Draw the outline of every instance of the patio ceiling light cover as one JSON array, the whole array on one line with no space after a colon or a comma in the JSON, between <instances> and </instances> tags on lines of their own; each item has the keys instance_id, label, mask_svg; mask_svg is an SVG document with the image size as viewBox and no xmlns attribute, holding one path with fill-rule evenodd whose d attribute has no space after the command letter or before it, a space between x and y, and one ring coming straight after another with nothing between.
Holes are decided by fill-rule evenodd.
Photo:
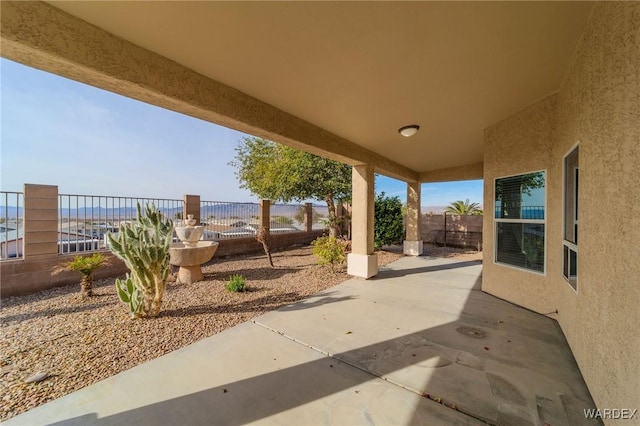
<instances>
[{"instance_id":1,"label":"patio ceiling light cover","mask_svg":"<svg viewBox=\"0 0 640 426\"><path fill-rule=\"evenodd\" d=\"M416 134L421 126L415 125L408 125L400 128L398 131L402 136L406 137L410 137Z\"/></svg>"}]
</instances>

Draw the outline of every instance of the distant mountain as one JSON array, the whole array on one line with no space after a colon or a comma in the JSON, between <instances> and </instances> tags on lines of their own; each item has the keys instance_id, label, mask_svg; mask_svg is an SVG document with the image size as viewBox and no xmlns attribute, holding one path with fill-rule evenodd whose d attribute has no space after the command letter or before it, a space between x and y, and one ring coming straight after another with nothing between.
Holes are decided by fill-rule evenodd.
<instances>
[{"instance_id":1,"label":"distant mountain","mask_svg":"<svg viewBox=\"0 0 640 426\"><path fill-rule=\"evenodd\" d=\"M5 218L13 218L22 217L23 215L23 209L22 207L10 206L0 206L0 217Z\"/></svg>"},{"instance_id":2,"label":"distant mountain","mask_svg":"<svg viewBox=\"0 0 640 426\"><path fill-rule=\"evenodd\" d=\"M430 214L428 213L435 214L443 214L447 207L448 206L432 206L428 205L426 206L421 206L421 213L424 214Z\"/></svg>"},{"instance_id":3,"label":"distant mountain","mask_svg":"<svg viewBox=\"0 0 640 426\"><path fill-rule=\"evenodd\" d=\"M107 207L81 207L79 208L63 208L59 210L61 218L96 220L115 220L135 217L137 208L133 207L105 208ZM212 216L219 219L236 217L241 218L249 218L259 216L259 204L255 203L221 203L217 204L208 204L200 208L200 214L202 221ZM271 206L271 215L275 215L291 217L295 215L300 207L299 205L291 205L275 204ZM0 206L0 217L7 219L22 217L24 212L23 207L9 206ZM177 214L182 212L182 207L166 208L160 207L160 211L170 218L175 218ZM320 206L321 209L326 207Z\"/></svg>"}]
</instances>

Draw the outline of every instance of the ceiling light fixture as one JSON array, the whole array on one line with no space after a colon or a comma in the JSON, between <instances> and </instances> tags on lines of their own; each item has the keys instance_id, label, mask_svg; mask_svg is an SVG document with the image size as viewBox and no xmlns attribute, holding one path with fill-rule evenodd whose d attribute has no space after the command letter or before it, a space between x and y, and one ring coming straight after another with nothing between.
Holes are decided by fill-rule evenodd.
<instances>
[{"instance_id":1,"label":"ceiling light fixture","mask_svg":"<svg viewBox=\"0 0 640 426\"><path fill-rule=\"evenodd\" d=\"M416 134L421 126L415 125L408 125L400 128L398 131L402 136L406 137L410 137Z\"/></svg>"}]
</instances>

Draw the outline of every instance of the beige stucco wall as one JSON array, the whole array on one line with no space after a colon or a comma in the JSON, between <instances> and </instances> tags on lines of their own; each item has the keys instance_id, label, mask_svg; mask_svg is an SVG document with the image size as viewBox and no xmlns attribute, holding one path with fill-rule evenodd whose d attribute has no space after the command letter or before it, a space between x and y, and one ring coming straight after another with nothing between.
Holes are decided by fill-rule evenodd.
<instances>
[{"instance_id":1,"label":"beige stucco wall","mask_svg":"<svg viewBox=\"0 0 640 426\"><path fill-rule=\"evenodd\" d=\"M483 290L540 312L559 311L553 317L558 319L598 408L640 408L640 182L640 2L623 3L601 3L596 6L572 65L558 94L543 100L487 130L485 145L485 206L493 205L493 179L501 175L547 169L547 259L545 276L514 270L493 264L493 220L488 216L484 224L485 242ZM562 277L562 159L577 142L580 147L580 160L578 292L574 291Z\"/></svg>"},{"instance_id":2,"label":"beige stucco wall","mask_svg":"<svg viewBox=\"0 0 640 426\"><path fill-rule=\"evenodd\" d=\"M485 134L484 204L487 214L483 226L484 246L483 290L538 312L555 312L557 307L553 290L549 288L547 277L558 269L558 260L547 251L545 274L538 274L494 263L494 222L491 215L494 203L494 187L496 178L536 171L545 170L547 179L547 214L553 206L560 207L559 202L554 200L554 189L550 184L561 179L559 172L551 168L553 136L556 113L556 96L554 95L535 104L487 130ZM550 235L558 234L560 217L548 213L546 223L547 247L553 247L554 242L549 240Z\"/></svg>"}]
</instances>

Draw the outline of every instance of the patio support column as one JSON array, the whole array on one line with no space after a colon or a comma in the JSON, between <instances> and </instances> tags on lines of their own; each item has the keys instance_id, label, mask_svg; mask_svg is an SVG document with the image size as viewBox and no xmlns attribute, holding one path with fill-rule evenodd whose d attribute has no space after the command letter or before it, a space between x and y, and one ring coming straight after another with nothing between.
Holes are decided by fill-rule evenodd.
<instances>
[{"instance_id":1,"label":"patio support column","mask_svg":"<svg viewBox=\"0 0 640 426\"><path fill-rule=\"evenodd\" d=\"M374 167L370 164L352 166L352 252L348 255L347 264L347 274L364 278L369 278L377 274L378 270L377 256L374 252Z\"/></svg>"},{"instance_id":2,"label":"patio support column","mask_svg":"<svg viewBox=\"0 0 640 426\"><path fill-rule=\"evenodd\" d=\"M403 245L403 253L407 255L420 256L423 252L423 242L421 239L420 227L421 217L420 211L421 197L421 182L409 182L407 185L407 198L406 221L406 238Z\"/></svg>"}]
</instances>

